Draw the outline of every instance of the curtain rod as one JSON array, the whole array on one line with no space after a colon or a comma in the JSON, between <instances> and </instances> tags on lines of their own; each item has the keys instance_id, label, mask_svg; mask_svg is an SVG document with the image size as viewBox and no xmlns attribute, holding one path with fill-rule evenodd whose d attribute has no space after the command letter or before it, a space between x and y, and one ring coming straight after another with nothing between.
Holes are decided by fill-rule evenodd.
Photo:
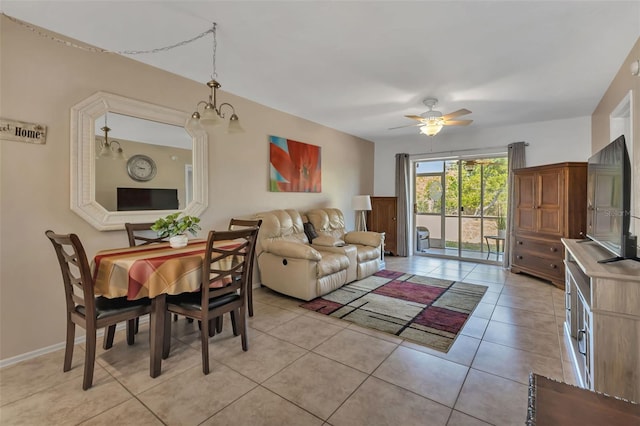
<instances>
[{"instance_id":1,"label":"curtain rod","mask_svg":"<svg viewBox=\"0 0 640 426\"><path fill-rule=\"evenodd\" d=\"M467 152L471 154L478 153L486 153L485 151L500 149L503 150L507 150L509 147L509 145L505 146L498 146L478 148L460 149L456 150L442 151L424 153L416 154L411 154L409 158L414 158L424 156L443 155L456 153L461 152ZM528 142L524 142L526 147L530 145ZM480 150L482 152L476 152Z\"/></svg>"}]
</instances>

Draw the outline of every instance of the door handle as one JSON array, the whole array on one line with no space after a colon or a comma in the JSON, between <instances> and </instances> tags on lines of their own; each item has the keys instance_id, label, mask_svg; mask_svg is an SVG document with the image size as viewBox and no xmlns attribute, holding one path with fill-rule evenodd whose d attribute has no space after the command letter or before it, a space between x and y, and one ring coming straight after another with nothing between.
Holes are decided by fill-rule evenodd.
<instances>
[{"instance_id":1,"label":"door handle","mask_svg":"<svg viewBox=\"0 0 640 426\"><path fill-rule=\"evenodd\" d=\"M578 332L577 338L578 342L578 350L580 354L585 355L586 355L586 340L585 342L584 338L586 335L586 329L579 329ZM583 344L584 346L584 351L583 348Z\"/></svg>"}]
</instances>

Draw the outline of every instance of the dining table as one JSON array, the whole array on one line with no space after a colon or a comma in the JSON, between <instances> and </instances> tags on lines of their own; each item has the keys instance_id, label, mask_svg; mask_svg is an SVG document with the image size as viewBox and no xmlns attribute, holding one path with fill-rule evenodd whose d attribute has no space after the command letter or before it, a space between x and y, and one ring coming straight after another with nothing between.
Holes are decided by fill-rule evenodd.
<instances>
[{"instance_id":1,"label":"dining table","mask_svg":"<svg viewBox=\"0 0 640 426\"><path fill-rule=\"evenodd\" d=\"M130 247L100 250L95 255L92 262L92 271L94 275L95 294L108 298L118 298L126 296L129 301L144 298L150 298L152 307L150 317L150 376L154 378L161 374L162 351L164 338L164 324L166 312L166 296L190 292L199 291L202 280L202 266L205 254L206 240L193 240L189 241L185 247L177 248L171 247L169 243L159 243ZM239 246L245 240L221 240L214 243L215 247L232 249ZM221 281L215 281L211 287L220 287L225 284Z\"/></svg>"}]
</instances>

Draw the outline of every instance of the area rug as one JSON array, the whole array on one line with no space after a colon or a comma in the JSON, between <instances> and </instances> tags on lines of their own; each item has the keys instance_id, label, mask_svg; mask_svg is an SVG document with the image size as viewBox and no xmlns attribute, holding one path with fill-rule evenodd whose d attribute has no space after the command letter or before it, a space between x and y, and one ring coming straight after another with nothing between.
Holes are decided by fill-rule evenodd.
<instances>
[{"instance_id":1,"label":"area rug","mask_svg":"<svg viewBox=\"0 0 640 426\"><path fill-rule=\"evenodd\" d=\"M362 280L351 283L323 296L300 305L304 308L354 323L366 327L389 333L443 352L447 352L486 291L488 287L474 284L387 270L382 270Z\"/></svg>"}]
</instances>

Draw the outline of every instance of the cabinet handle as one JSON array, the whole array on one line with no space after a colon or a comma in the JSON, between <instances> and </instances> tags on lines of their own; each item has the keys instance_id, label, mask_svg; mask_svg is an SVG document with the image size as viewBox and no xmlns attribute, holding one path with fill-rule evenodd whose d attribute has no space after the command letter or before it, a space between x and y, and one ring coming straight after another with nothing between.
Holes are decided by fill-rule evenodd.
<instances>
[{"instance_id":1,"label":"cabinet handle","mask_svg":"<svg viewBox=\"0 0 640 426\"><path fill-rule=\"evenodd\" d=\"M578 342L578 349L579 353L586 356L586 344L584 345L585 349L583 351L581 343L585 342L584 337L586 334L586 329L579 329L578 332L577 338Z\"/></svg>"},{"instance_id":2,"label":"cabinet handle","mask_svg":"<svg viewBox=\"0 0 640 426\"><path fill-rule=\"evenodd\" d=\"M557 265L555 264L550 264L550 267L553 269L557 269Z\"/></svg>"},{"instance_id":3,"label":"cabinet handle","mask_svg":"<svg viewBox=\"0 0 640 426\"><path fill-rule=\"evenodd\" d=\"M516 255L517 259L522 260L523 258L523 256L522 255L518 255L517 257Z\"/></svg>"},{"instance_id":4,"label":"cabinet handle","mask_svg":"<svg viewBox=\"0 0 640 426\"><path fill-rule=\"evenodd\" d=\"M517 241L518 246L519 245L522 245L523 243L523 241Z\"/></svg>"},{"instance_id":5,"label":"cabinet handle","mask_svg":"<svg viewBox=\"0 0 640 426\"><path fill-rule=\"evenodd\" d=\"M550 251L552 252L556 252L559 250L555 247L550 247Z\"/></svg>"}]
</instances>

